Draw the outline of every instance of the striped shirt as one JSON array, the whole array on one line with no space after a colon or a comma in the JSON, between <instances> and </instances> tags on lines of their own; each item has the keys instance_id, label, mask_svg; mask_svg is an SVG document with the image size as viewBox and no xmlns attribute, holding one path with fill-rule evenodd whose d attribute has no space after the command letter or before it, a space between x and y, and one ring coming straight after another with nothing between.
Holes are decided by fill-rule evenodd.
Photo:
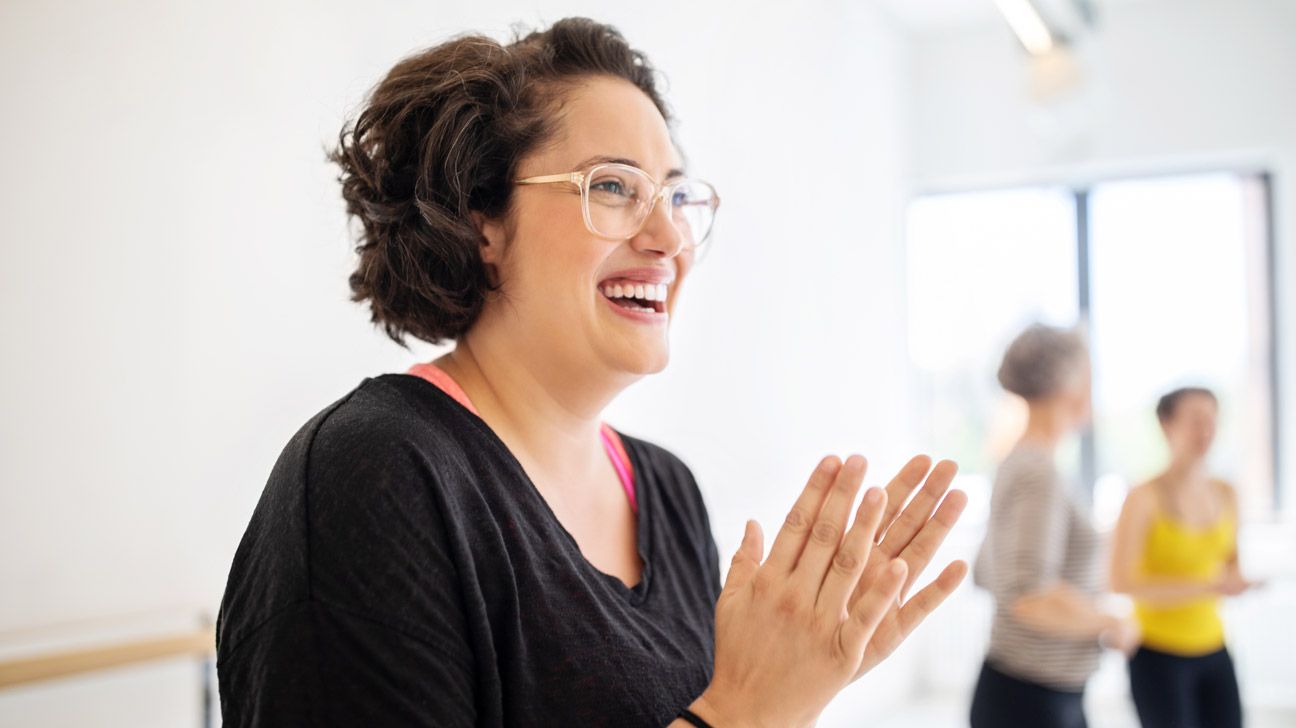
<instances>
[{"instance_id":1,"label":"striped shirt","mask_svg":"<svg viewBox=\"0 0 1296 728\"><path fill-rule=\"evenodd\" d=\"M1098 537L1085 508L1057 472L1051 451L1036 445L1019 443L1001 464L995 476L987 535L976 560L975 581L994 595L995 607L987 659L996 669L1015 677L1057 690L1080 691L1097 666L1100 650L1096 638L1068 639L1036 630L1015 619L1010 610L1016 599L1062 581L1087 596L1098 595Z\"/></svg>"}]
</instances>

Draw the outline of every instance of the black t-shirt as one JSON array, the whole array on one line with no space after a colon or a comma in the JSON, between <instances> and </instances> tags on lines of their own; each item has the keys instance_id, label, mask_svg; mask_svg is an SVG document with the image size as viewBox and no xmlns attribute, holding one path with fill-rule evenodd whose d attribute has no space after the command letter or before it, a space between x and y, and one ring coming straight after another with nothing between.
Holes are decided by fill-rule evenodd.
<instances>
[{"instance_id":1,"label":"black t-shirt","mask_svg":"<svg viewBox=\"0 0 1296 728\"><path fill-rule=\"evenodd\" d=\"M581 725L665 726L706 688L712 672L715 602L721 589L718 560L703 499L689 470L679 459L657 445L622 435L636 478L638 550L644 565L641 581L632 588L590 564L501 440L478 418L435 386L413 375L389 374L369 379L307 422L288 443L275 466L235 556L217 624L218 673L225 726L456 726Z\"/></svg>"}]
</instances>

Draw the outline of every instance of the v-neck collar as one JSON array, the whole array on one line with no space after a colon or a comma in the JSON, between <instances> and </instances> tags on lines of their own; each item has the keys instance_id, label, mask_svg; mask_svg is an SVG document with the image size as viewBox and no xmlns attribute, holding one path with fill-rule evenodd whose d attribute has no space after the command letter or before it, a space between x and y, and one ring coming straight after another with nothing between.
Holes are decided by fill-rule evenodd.
<instances>
[{"instance_id":1,"label":"v-neck collar","mask_svg":"<svg viewBox=\"0 0 1296 728\"><path fill-rule=\"evenodd\" d=\"M653 490L654 476L649 474L645 466L638 442L618 431L636 476L636 491L638 507L634 513L636 528L636 547L642 566L639 582L629 587L618 577L598 569L584 555L574 537L558 518L520 462L505 443L481 417L438 386L417 374L402 373L389 375L410 378L416 380L459 411L495 446L525 484L526 497L532 498L553 528L557 530L575 553L574 557L589 574L603 583L633 606L640 606L647 598L652 579L652 533L650 514L655 496Z\"/></svg>"}]
</instances>

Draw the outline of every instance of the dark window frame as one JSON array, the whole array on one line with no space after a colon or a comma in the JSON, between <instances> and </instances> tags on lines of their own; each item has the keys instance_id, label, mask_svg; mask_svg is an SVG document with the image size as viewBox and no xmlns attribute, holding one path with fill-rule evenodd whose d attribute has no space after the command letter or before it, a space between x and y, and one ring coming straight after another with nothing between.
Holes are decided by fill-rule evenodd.
<instances>
[{"instance_id":1,"label":"dark window frame","mask_svg":"<svg viewBox=\"0 0 1296 728\"><path fill-rule=\"evenodd\" d=\"M1272 173L1268 171L1215 170L1194 172L1180 171L1159 174L1122 176L1091 181L1083 185L1067 185L1073 197L1076 229L1078 310L1081 321L1091 321L1092 295L1090 268L1090 194L1094 188L1105 183L1126 180L1194 176L1200 174L1232 174L1242 179L1252 179L1260 186L1263 209L1263 258L1260 262L1267 272L1265 277L1268 332L1268 415L1270 426L1270 439L1273 509L1275 514L1281 513L1284 506L1284 461L1282 453L1281 386L1279 351L1280 313L1277 298L1277 238L1275 220ZM1081 434L1080 469L1085 490L1091 497L1098 470L1096 439L1092 420Z\"/></svg>"}]
</instances>

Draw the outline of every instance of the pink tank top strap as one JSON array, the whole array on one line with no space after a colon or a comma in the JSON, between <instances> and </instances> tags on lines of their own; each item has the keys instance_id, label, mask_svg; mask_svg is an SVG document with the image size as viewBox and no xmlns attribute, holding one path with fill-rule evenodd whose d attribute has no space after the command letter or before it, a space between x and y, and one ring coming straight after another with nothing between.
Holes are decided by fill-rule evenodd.
<instances>
[{"instance_id":1,"label":"pink tank top strap","mask_svg":"<svg viewBox=\"0 0 1296 728\"><path fill-rule=\"evenodd\" d=\"M601 438L628 498L632 509L637 512L636 490L633 469L621 438L618 433L607 424L603 423L600 429Z\"/></svg>"},{"instance_id":2,"label":"pink tank top strap","mask_svg":"<svg viewBox=\"0 0 1296 728\"><path fill-rule=\"evenodd\" d=\"M604 422L600 428L600 438L611 462L626 493L632 509L637 513L637 503L634 471L620 435ZM418 363L408 368L407 373L421 378L436 386L474 415L480 415L462 388L447 372L431 363Z\"/></svg>"},{"instance_id":3,"label":"pink tank top strap","mask_svg":"<svg viewBox=\"0 0 1296 728\"><path fill-rule=\"evenodd\" d=\"M419 363L409 368L408 373L422 378L432 383L472 413L480 417L479 413L473 405L464 391L450 375L442 369L431 363Z\"/></svg>"}]
</instances>

